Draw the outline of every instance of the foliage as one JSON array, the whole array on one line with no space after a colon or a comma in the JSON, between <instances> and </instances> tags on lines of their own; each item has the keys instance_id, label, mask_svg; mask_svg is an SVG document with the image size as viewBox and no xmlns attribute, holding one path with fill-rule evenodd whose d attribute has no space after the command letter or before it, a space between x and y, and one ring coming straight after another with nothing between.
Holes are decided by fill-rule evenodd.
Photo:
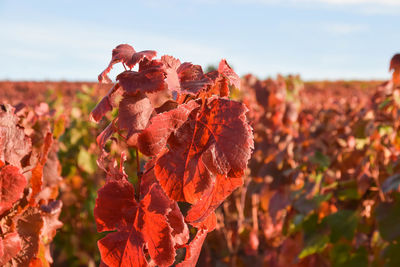
<instances>
[{"instance_id":1,"label":"foliage","mask_svg":"<svg viewBox=\"0 0 400 267\"><path fill-rule=\"evenodd\" d=\"M243 175L253 147L253 134L245 116L247 109L242 103L228 99L230 85L238 88L241 80L223 59L217 70L204 74L201 67L187 62L183 63L171 56L164 56L159 59L153 59L156 55L156 51L145 51L137 53L129 44L118 45L113 51L110 64L99 76L99 81L110 80L106 75L114 64L120 62L129 69L118 75L117 82L93 110L91 116L94 121L98 121L109 111L118 106L118 114L98 137L97 142L104 150L97 163L107 174L106 184L99 190L94 211L98 232L114 231L99 241L98 244L103 263L109 266L141 266L149 265L171 266L174 262L181 266L193 266L196 262L206 234L214 229L216 220L214 210L237 188L243 184ZM134 188L124 170L125 155L121 152L120 167L104 146L114 133L118 133L119 140L114 138L113 141L124 143L136 149L136 164L139 181ZM148 156L142 175L140 171L139 152ZM189 225L198 231L195 237L189 244ZM185 250L185 261L174 258ZM138 63L138 71L131 70ZM190 210L184 203L191 204Z\"/></svg>"},{"instance_id":2,"label":"foliage","mask_svg":"<svg viewBox=\"0 0 400 267\"><path fill-rule=\"evenodd\" d=\"M358 84L354 87L376 87L374 91L346 89L353 83L336 83L318 82L310 85L306 91L299 76L279 76L275 79L260 80L250 74L242 78L241 83L225 60L205 74L200 66L182 62L168 55L157 59L154 51L136 52L129 44L115 48L110 64L100 75L101 81L109 81L108 72L114 64L121 62L128 68L117 77L117 82L112 86L83 87L76 91L48 91L46 100L48 104L0 106L0 265L39 266L64 266L125 265L129 264L144 265L229 266L398 266L400 262L400 197L399 186L400 116L399 55L394 56L391 62L392 79L377 87L375 82ZM251 158L252 136L251 127L254 132L254 152ZM98 94L106 95L96 106ZM34 103L30 96L25 103ZM89 116L101 126L88 120Z\"/></svg>"},{"instance_id":3,"label":"foliage","mask_svg":"<svg viewBox=\"0 0 400 267\"><path fill-rule=\"evenodd\" d=\"M47 104L41 103L34 110L21 104L15 107L4 105L0 105L0 236L0 266L49 266L53 261L50 250L50 245L57 229L63 224L58 220L62 206L62 202L56 199L58 195L59 185L61 180L57 155L58 145L51 132L51 126L48 120L52 115Z\"/></svg>"},{"instance_id":4,"label":"foliage","mask_svg":"<svg viewBox=\"0 0 400 267\"><path fill-rule=\"evenodd\" d=\"M215 265L246 265L254 264L270 266L398 266L398 244L400 233L398 226L400 205L399 182L399 131L400 89L396 84L396 77L376 89L368 100L354 98L349 102L344 94L328 98L324 101L303 107L302 86L297 77L291 76L286 78L279 76L277 80L261 81L248 74L242 81L243 94L237 96L249 106L248 117L254 130L255 150L249 165L248 176L242 189L231 196L217 212L218 223L215 231L211 233L199 261ZM391 69L397 66L392 62Z\"/></svg>"}]
</instances>

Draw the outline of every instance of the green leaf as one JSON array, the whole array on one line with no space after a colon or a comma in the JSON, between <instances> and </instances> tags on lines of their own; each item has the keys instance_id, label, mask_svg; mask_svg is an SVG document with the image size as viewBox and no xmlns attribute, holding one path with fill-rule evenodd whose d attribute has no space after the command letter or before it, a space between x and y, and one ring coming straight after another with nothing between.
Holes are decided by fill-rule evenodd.
<instances>
[{"instance_id":1,"label":"green leaf","mask_svg":"<svg viewBox=\"0 0 400 267\"><path fill-rule=\"evenodd\" d=\"M357 188L347 188L339 191L337 196L340 201L355 200L356 200L360 199L360 195L358 193Z\"/></svg>"},{"instance_id":2,"label":"green leaf","mask_svg":"<svg viewBox=\"0 0 400 267\"><path fill-rule=\"evenodd\" d=\"M65 126L66 122L65 117L66 116L62 115L55 121L54 125L53 134L55 139L57 139L63 134L65 130Z\"/></svg>"},{"instance_id":3,"label":"green leaf","mask_svg":"<svg viewBox=\"0 0 400 267\"><path fill-rule=\"evenodd\" d=\"M378 224L379 231L382 238L388 241L392 241L400 238L400 204L399 195L397 195L394 202L388 202L380 203L377 207L375 211Z\"/></svg>"},{"instance_id":4,"label":"green leaf","mask_svg":"<svg viewBox=\"0 0 400 267\"><path fill-rule=\"evenodd\" d=\"M332 249L330 255L331 260L332 264L333 267L364 267L368 266L368 261L366 249L362 247L355 252L356 253L351 253L352 249L352 247L346 244L336 244Z\"/></svg>"},{"instance_id":5,"label":"green leaf","mask_svg":"<svg viewBox=\"0 0 400 267\"><path fill-rule=\"evenodd\" d=\"M70 135L70 141L71 145L75 145L79 140L82 136L81 130L80 132L77 128L74 128L69 131Z\"/></svg>"},{"instance_id":6,"label":"green leaf","mask_svg":"<svg viewBox=\"0 0 400 267\"><path fill-rule=\"evenodd\" d=\"M325 249L329 241L329 237L325 235L322 235L316 234L307 240L305 246L298 256L299 260L310 255L321 252Z\"/></svg>"},{"instance_id":7,"label":"green leaf","mask_svg":"<svg viewBox=\"0 0 400 267\"><path fill-rule=\"evenodd\" d=\"M315 153L310 159L311 162L318 165L319 167L324 168L328 168L330 165L330 158L322 153L323 152L317 151Z\"/></svg>"},{"instance_id":8,"label":"green leaf","mask_svg":"<svg viewBox=\"0 0 400 267\"><path fill-rule=\"evenodd\" d=\"M385 266L390 267L396 267L400 266L400 252L399 254L400 248L400 244L390 244L385 248L383 252L383 256L385 260Z\"/></svg>"},{"instance_id":9,"label":"green leaf","mask_svg":"<svg viewBox=\"0 0 400 267\"><path fill-rule=\"evenodd\" d=\"M97 168L96 161L93 155L90 154L86 149L82 148L81 148L78 155L78 165L81 169L89 174L93 174Z\"/></svg>"},{"instance_id":10,"label":"green leaf","mask_svg":"<svg viewBox=\"0 0 400 267\"><path fill-rule=\"evenodd\" d=\"M331 242L334 243L338 241L342 237L352 241L358 222L358 218L356 212L349 210L340 210L337 212L329 215L324 218L322 222L326 222L329 227L331 231L330 238Z\"/></svg>"}]
</instances>

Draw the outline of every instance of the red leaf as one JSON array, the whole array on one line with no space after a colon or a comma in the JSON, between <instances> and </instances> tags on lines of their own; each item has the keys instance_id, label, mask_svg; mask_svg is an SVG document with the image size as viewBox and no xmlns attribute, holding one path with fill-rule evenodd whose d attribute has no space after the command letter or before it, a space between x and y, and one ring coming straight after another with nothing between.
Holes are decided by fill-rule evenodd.
<instances>
[{"instance_id":1,"label":"red leaf","mask_svg":"<svg viewBox=\"0 0 400 267\"><path fill-rule=\"evenodd\" d=\"M128 131L127 137L128 143L133 146L136 146L137 142L137 137L140 132L146 127L150 118L152 114L153 109L150 101L143 93L139 92L134 95L129 95L125 94L119 105L118 126L120 129L124 129Z\"/></svg>"},{"instance_id":2,"label":"red leaf","mask_svg":"<svg viewBox=\"0 0 400 267\"><path fill-rule=\"evenodd\" d=\"M32 189L32 193L29 202L32 207L33 206L35 205L35 198L37 194L41 191L42 184L43 182L43 166L39 161L36 166L33 168L32 172L32 176L30 180L31 185Z\"/></svg>"},{"instance_id":3,"label":"red leaf","mask_svg":"<svg viewBox=\"0 0 400 267\"><path fill-rule=\"evenodd\" d=\"M102 148L104 148L105 144L107 141L112 135L115 131L114 126L112 121L100 134L100 135L97 136L96 141L98 145Z\"/></svg>"},{"instance_id":4,"label":"red leaf","mask_svg":"<svg viewBox=\"0 0 400 267\"><path fill-rule=\"evenodd\" d=\"M48 132L45 137L41 155L40 160L37 164L33 169L32 172L32 176L30 180L30 182L32 186L32 191L29 202L32 207L35 203L35 197L40 193L42 189L43 179L43 168L46 163L48 156L49 151L53 142L53 138L52 133Z\"/></svg>"},{"instance_id":5,"label":"red leaf","mask_svg":"<svg viewBox=\"0 0 400 267\"><path fill-rule=\"evenodd\" d=\"M99 82L103 82L105 79L107 83L111 82L107 75L110 71L111 70L113 65L119 62L122 62L126 64L130 61L134 53L136 52L133 47L127 44L121 44L112 50L112 58L108 66L98 77Z\"/></svg>"},{"instance_id":6,"label":"red leaf","mask_svg":"<svg viewBox=\"0 0 400 267\"><path fill-rule=\"evenodd\" d=\"M211 190L210 188L213 184L220 185L215 180L217 174L225 175L232 171L235 172L240 172L245 169L253 147L253 137L251 127L247 124L245 116L247 109L244 105L238 102L220 98L213 98L202 110L195 108L190 114L187 121L168 138L169 151L160 156L155 166L155 171L156 177L162 187L168 196L177 201L185 201L191 203L198 201L206 191Z\"/></svg>"},{"instance_id":7,"label":"red leaf","mask_svg":"<svg viewBox=\"0 0 400 267\"><path fill-rule=\"evenodd\" d=\"M51 201L48 205L40 205L41 214L43 219L43 226L41 232L41 239L45 241L44 245L45 251L45 259L52 264L53 260L50 253L50 242L56 234L56 230L62 227L63 223L59 219L62 207L62 203L59 199L55 201Z\"/></svg>"},{"instance_id":8,"label":"red leaf","mask_svg":"<svg viewBox=\"0 0 400 267\"><path fill-rule=\"evenodd\" d=\"M129 227L133 224L137 211L138 205L134 197L134 189L131 183L125 179L115 180L110 179L106 183L98 192L98 197L96 200L96 205L94 210L94 214L96 219L97 229L100 232L107 231L111 231L119 229L124 229Z\"/></svg>"},{"instance_id":9,"label":"red leaf","mask_svg":"<svg viewBox=\"0 0 400 267\"><path fill-rule=\"evenodd\" d=\"M0 160L5 163L8 163L17 167L21 167L21 159L31 151L31 142L29 138L25 134L23 129L18 126L18 117L14 113L14 108L8 105L1 105L0 108Z\"/></svg>"},{"instance_id":10,"label":"red leaf","mask_svg":"<svg viewBox=\"0 0 400 267\"><path fill-rule=\"evenodd\" d=\"M212 231L216 228L217 220L215 212L212 212L202 221L198 223L191 223L192 226L197 228L207 230L207 232L211 232Z\"/></svg>"},{"instance_id":11,"label":"red leaf","mask_svg":"<svg viewBox=\"0 0 400 267\"><path fill-rule=\"evenodd\" d=\"M141 180L140 189L140 195L143 196L147 194L151 187L154 183L158 183L154 173L154 160L149 160L144 167L145 170L143 175L141 177L140 182Z\"/></svg>"},{"instance_id":12,"label":"red leaf","mask_svg":"<svg viewBox=\"0 0 400 267\"><path fill-rule=\"evenodd\" d=\"M119 266L135 266L139 267L148 265L147 261L145 257L143 248L144 244L141 233L137 231L133 226L129 230L110 233L105 237L98 241L98 245L100 253L102 260L106 265L110 267Z\"/></svg>"},{"instance_id":13,"label":"red leaf","mask_svg":"<svg viewBox=\"0 0 400 267\"><path fill-rule=\"evenodd\" d=\"M186 244L189 240L189 230L186 223L184 222L184 218L181 212L177 203L178 202L172 202L171 207L172 210L167 216L169 224L173 230L172 235L176 244L176 245L180 246Z\"/></svg>"},{"instance_id":14,"label":"red leaf","mask_svg":"<svg viewBox=\"0 0 400 267\"><path fill-rule=\"evenodd\" d=\"M7 165L0 170L0 215L11 208L16 201L22 198L24 189L27 184L26 178L22 175L17 167L9 165Z\"/></svg>"},{"instance_id":15,"label":"red leaf","mask_svg":"<svg viewBox=\"0 0 400 267\"><path fill-rule=\"evenodd\" d=\"M156 51L150 50L143 50L145 51L138 52L134 54L133 54L131 59L128 63L127 65L131 68L135 65L140 62L146 58L146 59L151 60L157 55Z\"/></svg>"},{"instance_id":16,"label":"red leaf","mask_svg":"<svg viewBox=\"0 0 400 267\"><path fill-rule=\"evenodd\" d=\"M395 54L392 58L390 64L389 71L393 71L392 80L395 84L399 84L400 82L400 54Z\"/></svg>"},{"instance_id":17,"label":"red leaf","mask_svg":"<svg viewBox=\"0 0 400 267\"><path fill-rule=\"evenodd\" d=\"M390 71L400 68L400 54L395 54L392 58L390 64L389 71Z\"/></svg>"},{"instance_id":18,"label":"red leaf","mask_svg":"<svg viewBox=\"0 0 400 267\"><path fill-rule=\"evenodd\" d=\"M153 61L144 60L140 65L138 72L134 71L127 71L123 72L116 77L119 83L125 92L126 93L131 95L135 94L139 91L143 93L151 93L167 89L167 85L164 80L166 75L163 65L160 61L152 60Z\"/></svg>"},{"instance_id":19,"label":"red leaf","mask_svg":"<svg viewBox=\"0 0 400 267\"><path fill-rule=\"evenodd\" d=\"M18 254L12 259L13 263L18 266L28 266L29 262L38 255L39 250L40 236L41 232L44 222L42 217L39 211L35 208L28 208L22 215L17 224L17 231L22 241L22 248Z\"/></svg>"},{"instance_id":20,"label":"red leaf","mask_svg":"<svg viewBox=\"0 0 400 267\"><path fill-rule=\"evenodd\" d=\"M171 210L169 214L167 215L168 221L172 229L172 235L177 246L186 244L189 238L189 233L188 228L184 221L184 218L176 202L172 201L170 206ZM159 187L157 179L155 178L154 169L154 160L150 160L145 166L145 171L141 179L140 191L141 195L146 195L149 191L151 187L155 184ZM161 193L165 195L164 191Z\"/></svg>"},{"instance_id":21,"label":"red leaf","mask_svg":"<svg viewBox=\"0 0 400 267\"><path fill-rule=\"evenodd\" d=\"M215 95L219 96L224 97L229 95L229 89L228 82L227 78L224 77L219 74L218 71L213 71L206 74L213 82L214 83L213 86L206 92L210 95Z\"/></svg>"},{"instance_id":22,"label":"red leaf","mask_svg":"<svg viewBox=\"0 0 400 267\"><path fill-rule=\"evenodd\" d=\"M181 62L173 57L168 55L165 55L161 57L161 62L163 62L165 67L166 75L167 75L166 82L168 85L169 90L179 92L180 90L180 85L177 70L181 64Z\"/></svg>"},{"instance_id":23,"label":"red leaf","mask_svg":"<svg viewBox=\"0 0 400 267\"><path fill-rule=\"evenodd\" d=\"M167 78L166 77L166 82L168 85L169 90L179 92L187 93L192 94L196 94L202 90L205 90L208 86L212 84L212 80L204 74L202 69L200 65L194 65L188 62L182 63L178 60L171 56L165 55L161 59L165 69Z\"/></svg>"},{"instance_id":24,"label":"red leaf","mask_svg":"<svg viewBox=\"0 0 400 267\"><path fill-rule=\"evenodd\" d=\"M199 230L194 238L186 249L186 253L185 260L177 265L177 267L191 267L196 266L197 261L200 255L201 249L207 235L207 231L205 230Z\"/></svg>"},{"instance_id":25,"label":"red leaf","mask_svg":"<svg viewBox=\"0 0 400 267\"><path fill-rule=\"evenodd\" d=\"M141 202L141 213L139 213L137 225L138 229L140 229L147 244L150 256L158 265L171 265L174 261L176 253L174 246L175 244L172 238L172 230L168 223L167 218L171 210L171 205L175 203L169 200L158 185L153 185L148 194L143 199ZM171 216L176 217L172 213ZM181 215L179 211L180 217Z\"/></svg>"},{"instance_id":26,"label":"red leaf","mask_svg":"<svg viewBox=\"0 0 400 267\"><path fill-rule=\"evenodd\" d=\"M117 232L111 233L104 238L100 240L98 244L104 263L110 266L147 266L146 256L143 247L147 245L149 254L157 265L170 265L174 262L175 254L175 242L180 240L178 238L180 230L174 234L170 226L170 222L175 225L177 221L184 219L181 213L175 214L177 211L171 208L175 203L168 199L157 184L153 184L140 203L137 203L134 198L134 190L132 185L126 179L116 180L109 179L100 191L96 201L95 212L96 223L99 231L106 231L117 230Z\"/></svg>"},{"instance_id":27,"label":"red leaf","mask_svg":"<svg viewBox=\"0 0 400 267\"><path fill-rule=\"evenodd\" d=\"M223 77L227 78L230 84L234 86L238 89L240 89L240 78L233 70L228 64L226 60L224 59L222 59L219 64L218 71Z\"/></svg>"},{"instance_id":28,"label":"red leaf","mask_svg":"<svg viewBox=\"0 0 400 267\"><path fill-rule=\"evenodd\" d=\"M104 79L107 82L112 82L107 76L114 64L121 62L127 65L131 69L138 63L146 57L150 59L156 56L156 52L148 50L136 53L133 47L127 44L121 44L116 47L112 52L112 58L108 66L98 77L99 82L103 82Z\"/></svg>"},{"instance_id":29,"label":"red leaf","mask_svg":"<svg viewBox=\"0 0 400 267\"><path fill-rule=\"evenodd\" d=\"M2 250L3 254L1 255L0 256L0 265L2 266L4 265L18 254L22 247L21 244L21 239L18 233L14 232L13 233L9 233L4 236L4 240L0 238L0 244L2 244Z\"/></svg>"},{"instance_id":30,"label":"red leaf","mask_svg":"<svg viewBox=\"0 0 400 267\"><path fill-rule=\"evenodd\" d=\"M162 105L157 108L155 108L155 110L157 114L169 111L178 107L178 105L180 104L173 100L166 100Z\"/></svg>"},{"instance_id":31,"label":"red leaf","mask_svg":"<svg viewBox=\"0 0 400 267\"><path fill-rule=\"evenodd\" d=\"M92 111L90 115L90 120L96 122L98 122L107 112L112 110L113 107L111 102L111 98L112 94L116 92L119 88L121 86L117 83L110 89L106 96L103 97L103 98L96 106Z\"/></svg>"},{"instance_id":32,"label":"red leaf","mask_svg":"<svg viewBox=\"0 0 400 267\"><path fill-rule=\"evenodd\" d=\"M215 182L207 191L205 191L200 200L195 203L188 212L186 217L186 221L193 223L198 223L204 221L224 200L227 197L237 188L243 184L242 172L236 176L234 175L230 176L222 175L217 175Z\"/></svg>"},{"instance_id":33,"label":"red leaf","mask_svg":"<svg viewBox=\"0 0 400 267\"><path fill-rule=\"evenodd\" d=\"M194 65L190 63L186 62L181 64L177 71L178 76L180 81L180 87L181 87L180 91L191 94L196 94L201 91L206 89L213 82L206 76L205 76L200 65Z\"/></svg>"},{"instance_id":34,"label":"red leaf","mask_svg":"<svg viewBox=\"0 0 400 267\"><path fill-rule=\"evenodd\" d=\"M144 154L148 156L153 156L158 154L165 146L170 135L174 131L178 128L186 121L189 114L193 109L200 106L195 101L191 101L187 104L180 105L176 108L167 112L161 113L151 118L150 123L139 135L138 140L138 147L140 151Z\"/></svg>"}]
</instances>

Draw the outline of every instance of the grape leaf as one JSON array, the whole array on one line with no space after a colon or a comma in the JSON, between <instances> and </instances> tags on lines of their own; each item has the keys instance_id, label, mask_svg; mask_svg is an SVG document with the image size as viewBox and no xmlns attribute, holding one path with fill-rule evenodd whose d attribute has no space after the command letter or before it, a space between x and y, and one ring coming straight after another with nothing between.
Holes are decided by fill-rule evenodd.
<instances>
[{"instance_id":1,"label":"grape leaf","mask_svg":"<svg viewBox=\"0 0 400 267\"><path fill-rule=\"evenodd\" d=\"M400 82L400 54L397 54L393 56L390 63L389 71L393 71L392 81L396 84L399 84Z\"/></svg>"},{"instance_id":2,"label":"grape leaf","mask_svg":"<svg viewBox=\"0 0 400 267\"><path fill-rule=\"evenodd\" d=\"M127 65L131 69L138 63L146 57L150 59L156 56L156 52L151 50L147 50L139 52L136 52L134 48L127 44L121 44L116 47L112 52L112 59L107 67L98 77L99 82L103 82L105 79L105 82L111 82L107 75L111 70L114 64L121 62Z\"/></svg>"},{"instance_id":3,"label":"grape leaf","mask_svg":"<svg viewBox=\"0 0 400 267\"><path fill-rule=\"evenodd\" d=\"M36 257L39 251L40 235L42 227L44 222L42 217L40 213L36 208L30 207L25 211L19 219L17 223L17 231L22 241L22 248L20 251L12 260L14 266L28 266L31 260Z\"/></svg>"},{"instance_id":4,"label":"grape leaf","mask_svg":"<svg viewBox=\"0 0 400 267\"><path fill-rule=\"evenodd\" d=\"M194 223L199 223L207 219L214 210L237 188L243 184L242 172L238 175L217 175L214 183L204 192L199 201L194 204L188 212L185 219L189 222ZM205 226L211 228L208 224Z\"/></svg>"},{"instance_id":5,"label":"grape leaf","mask_svg":"<svg viewBox=\"0 0 400 267\"><path fill-rule=\"evenodd\" d=\"M18 117L14 113L14 108L8 105L1 105L0 108L0 160L4 162L15 166L19 168L21 167L21 159L31 151L31 142L29 138L25 134L23 129L18 126Z\"/></svg>"},{"instance_id":6,"label":"grape leaf","mask_svg":"<svg viewBox=\"0 0 400 267\"><path fill-rule=\"evenodd\" d=\"M24 189L27 184L26 178L22 175L17 167L9 165L5 165L0 171L0 215L11 208L16 201L22 198Z\"/></svg>"},{"instance_id":7,"label":"grape leaf","mask_svg":"<svg viewBox=\"0 0 400 267\"><path fill-rule=\"evenodd\" d=\"M5 235L3 239L0 238L0 243L2 246L2 255L0 255L0 265L2 266L4 265L14 257L16 256L21 249L22 248L21 243L21 239L18 234L19 233L13 232Z\"/></svg>"},{"instance_id":8,"label":"grape leaf","mask_svg":"<svg viewBox=\"0 0 400 267\"><path fill-rule=\"evenodd\" d=\"M177 245L183 245L187 243L189 236L188 227L184 222L184 218L176 202L172 202L171 207L171 212L167 215L169 223L172 229L172 235ZM155 184L159 185L154 173L154 168L155 160L153 159L146 163L144 173L141 178L140 191L141 196L146 195L149 191L151 187ZM163 191L162 194L166 194Z\"/></svg>"},{"instance_id":9,"label":"grape leaf","mask_svg":"<svg viewBox=\"0 0 400 267\"><path fill-rule=\"evenodd\" d=\"M141 130L145 129L152 114L153 109L150 101L143 93L139 92L134 95L125 94L119 105L118 126L120 129L124 129L128 131L127 137L128 143L133 146L136 146L137 142L137 136Z\"/></svg>"},{"instance_id":10,"label":"grape leaf","mask_svg":"<svg viewBox=\"0 0 400 267\"><path fill-rule=\"evenodd\" d=\"M165 69L166 75L166 82L168 85L169 90L174 91L181 93L196 94L202 90L206 90L208 86L212 84L212 80L208 76L204 75L203 71L200 65L193 65L192 63L186 62L182 64L179 60L169 55L164 55L161 59Z\"/></svg>"},{"instance_id":11,"label":"grape leaf","mask_svg":"<svg viewBox=\"0 0 400 267\"><path fill-rule=\"evenodd\" d=\"M161 57L161 62L164 64L167 77L166 82L168 85L169 90L179 92L180 90L180 85L177 70L181 64L180 60L168 55L165 55Z\"/></svg>"},{"instance_id":12,"label":"grape leaf","mask_svg":"<svg viewBox=\"0 0 400 267\"><path fill-rule=\"evenodd\" d=\"M218 71L218 72L228 80L230 84L234 86L238 89L240 89L240 78L233 70L228 64L226 60L224 59L222 59L219 64Z\"/></svg>"},{"instance_id":13,"label":"grape leaf","mask_svg":"<svg viewBox=\"0 0 400 267\"><path fill-rule=\"evenodd\" d=\"M207 232L211 232L212 231L216 228L217 220L215 212L211 212L204 220L198 223L193 222L189 223L194 227L201 229L207 230Z\"/></svg>"},{"instance_id":14,"label":"grape leaf","mask_svg":"<svg viewBox=\"0 0 400 267\"><path fill-rule=\"evenodd\" d=\"M188 267L195 266L200 255L201 249L207 235L207 231L205 230L199 230L196 235L195 237L190 243L186 250L185 260L177 265L177 267Z\"/></svg>"},{"instance_id":15,"label":"grape leaf","mask_svg":"<svg viewBox=\"0 0 400 267\"><path fill-rule=\"evenodd\" d=\"M37 194L41 192L42 188L43 180L43 169L48 157L48 154L51 146L53 142L53 138L52 133L48 132L45 137L42 154L41 155L40 160L33 169L32 172L32 176L30 180L32 191L29 201L31 205L34 205Z\"/></svg>"},{"instance_id":16,"label":"grape leaf","mask_svg":"<svg viewBox=\"0 0 400 267\"><path fill-rule=\"evenodd\" d=\"M390 64L389 71L392 71L398 68L400 68L400 54L395 54L392 58Z\"/></svg>"},{"instance_id":17,"label":"grape leaf","mask_svg":"<svg viewBox=\"0 0 400 267\"><path fill-rule=\"evenodd\" d=\"M144 247L147 244L149 254L154 262L158 265L171 265L175 257L175 242L181 240L185 240L180 232L173 233L170 224L178 225L177 221L183 220L183 216L174 207L175 203L167 198L160 187L156 184L152 185L148 192L138 204L134 198L134 188L125 178L117 180L113 179L108 179L106 183L99 191L98 197L96 201L95 211L95 215L98 231L117 231L109 234L98 242L99 247L103 262L110 266L146 266L147 262Z\"/></svg>"},{"instance_id":18,"label":"grape leaf","mask_svg":"<svg viewBox=\"0 0 400 267\"><path fill-rule=\"evenodd\" d=\"M110 89L106 96L103 97L101 101L97 104L90 114L90 120L96 122L98 122L107 112L112 110L113 106L112 107L111 97L120 87L121 86L117 83Z\"/></svg>"},{"instance_id":19,"label":"grape leaf","mask_svg":"<svg viewBox=\"0 0 400 267\"><path fill-rule=\"evenodd\" d=\"M174 131L178 128L186 121L189 114L193 109L200 106L194 101L190 101L189 103L180 105L178 107L167 112L161 113L151 118L149 125L139 134L138 141L138 147L140 151L144 154L148 156L153 156L158 154L165 146L170 135Z\"/></svg>"},{"instance_id":20,"label":"grape leaf","mask_svg":"<svg viewBox=\"0 0 400 267\"><path fill-rule=\"evenodd\" d=\"M112 121L101 133L97 136L96 141L99 146L99 147L104 148L105 144L107 141L112 135L115 131L114 126Z\"/></svg>"},{"instance_id":21,"label":"grape leaf","mask_svg":"<svg viewBox=\"0 0 400 267\"><path fill-rule=\"evenodd\" d=\"M141 181L140 186L140 193L141 197L147 194L149 190L154 183L157 183L157 179L155 178L154 169L154 165L155 163L153 158L152 160L148 161L144 167L144 172L140 180Z\"/></svg>"},{"instance_id":22,"label":"grape leaf","mask_svg":"<svg viewBox=\"0 0 400 267\"><path fill-rule=\"evenodd\" d=\"M247 124L245 116L247 109L244 105L238 102L226 99L213 97L202 109L196 107L190 114L187 121L170 136L168 140L169 149L158 158L155 167L155 175L160 184L171 199L193 203L199 200L207 190L211 193L210 186L223 186L222 182L229 182L225 179L215 180L217 175L225 176L231 172L240 172L245 169L253 147L253 138L251 127Z\"/></svg>"},{"instance_id":23,"label":"grape leaf","mask_svg":"<svg viewBox=\"0 0 400 267\"><path fill-rule=\"evenodd\" d=\"M41 232L41 240L45 241L43 242L44 250L44 255L47 262L52 263L53 261L50 251L50 242L56 234L56 230L62 227L63 223L59 219L62 207L62 202L59 200L55 200L46 205L40 205L40 209L43 220L43 226Z\"/></svg>"},{"instance_id":24,"label":"grape leaf","mask_svg":"<svg viewBox=\"0 0 400 267\"><path fill-rule=\"evenodd\" d=\"M194 65L190 63L186 62L181 64L177 70L178 77L180 82L181 92L192 94L196 94L202 90L205 90L208 86L212 84L212 81L204 74L200 65Z\"/></svg>"},{"instance_id":25,"label":"grape leaf","mask_svg":"<svg viewBox=\"0 0 400 267\"><path fill-rule=\"evenodd\" d=\"M149 60L145 60L140 63L139 71L125 71L118 75L117 79L120 85L123 89L125 93L131 95L135 94L139 91L145 93L151 93L162 90L167 89L167 85L165 81L166 74L163 63L159 61L154 60L150 61Z\"/></svg>"}]
</instances>

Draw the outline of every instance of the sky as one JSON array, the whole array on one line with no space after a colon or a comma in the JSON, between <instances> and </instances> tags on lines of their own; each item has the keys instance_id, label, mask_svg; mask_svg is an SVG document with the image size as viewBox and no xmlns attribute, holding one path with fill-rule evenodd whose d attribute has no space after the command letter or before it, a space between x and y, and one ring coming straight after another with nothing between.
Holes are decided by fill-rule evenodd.
<instances>
[{"instance_id":1,"label":"sky","mask_svg":"<svg viewBox=\"0 0 400 267\"><path fill-rule=\"evenodd\" d=\"M81 0L0 0L0 80L51 80L94 81L110 60L112 49L119 44L128 43L138 50L156 50L159 56L168 54L178 58L183 62L187 61L204 66L215 65L224 57L240 76L251 72L261 78L274 77L278 74L300 74L304 80L371 79L387 79L391 76L388 71L390 58L400 51L400 0L193 0L179 0L113 1L99 0L95 1ZM114 77L123 70L121 66L116 66L109 77Z\"/></svg>"}]
</instances>

